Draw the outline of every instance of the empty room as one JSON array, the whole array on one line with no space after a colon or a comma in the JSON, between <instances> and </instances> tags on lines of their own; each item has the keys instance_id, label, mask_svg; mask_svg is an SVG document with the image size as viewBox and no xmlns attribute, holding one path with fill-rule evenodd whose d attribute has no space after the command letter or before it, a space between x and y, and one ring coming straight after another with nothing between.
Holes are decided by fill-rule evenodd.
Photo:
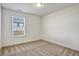
<instances>
[{"instance_id":1,"label":"empty room","mask_svg":"<svg viewBox=\"0 0 79 59\"><path fill-rule=\"evenodd\" d=\"M0 56L79 56L79 4L77 3L0 3Z\"/></svg>"}]
</instances>

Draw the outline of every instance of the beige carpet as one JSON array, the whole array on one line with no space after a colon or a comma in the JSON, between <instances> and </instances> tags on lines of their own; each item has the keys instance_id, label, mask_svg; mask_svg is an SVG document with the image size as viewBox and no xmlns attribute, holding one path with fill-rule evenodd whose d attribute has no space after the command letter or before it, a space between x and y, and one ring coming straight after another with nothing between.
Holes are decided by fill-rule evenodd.
<instances>
[{"instance_id":1,"label":"beige carpet","mask_svg":"<svg viewBox=\"0 0 79 59\"><path fill-rule=\"evenodd\" d=\"M2 48L2 55L5 56L79 56L79 52L66 48L60 46L55 44L52 44L42 40L38 40L40 41L37 41L29 43L18 45L13 46L9 47Z\"/></svg>"}]
</instances>

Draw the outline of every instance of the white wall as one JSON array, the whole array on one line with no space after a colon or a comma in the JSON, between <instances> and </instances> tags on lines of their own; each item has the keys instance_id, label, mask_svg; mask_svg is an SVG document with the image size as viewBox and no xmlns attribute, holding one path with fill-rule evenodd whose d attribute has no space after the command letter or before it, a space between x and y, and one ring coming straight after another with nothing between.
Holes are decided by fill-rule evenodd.
<instances>
[{"instance_id":1,"label":"white wall","mask_svg":"<svg viewBox=\"0 0 79 59\"><path fill-rule=\"evenodd\" d=\"M40 17L35 15L26 14L24 13L18 12L4 8L2 10L2 47L8 46L12 45L17 44L28 42L38 40L40 39ZM26 21L25 19L25 25L26 23L25 28L26 26L25 34L27 34L23 37L12 37L11 32L11 18L12 16L16 16L25 17Z\"/></svg>"},{"instance_id":2,"label":"white wall","mask_svg":"<svg viewBox=\"0 0 79 59\"><path fill-rule=\"evenodd\" d=\"M2 42L1 40L2 47L6 46L10 46L11 45L23 43L32 41L39 40L40 38L40 24L41 26L41 37L42 35L41 39L43 39L53 43L57 43L58 44L69 48L74 49L79 51L79 43L78 45L79 39L79 5L77 5L75 6L61 10L62 11L55 12L45 16L41 19L41 24L40 22L40 18L39 16L27 14L19 12L14 11L4 8L2 10ZM25 17L26 21L26 35L23 37L12 37L11 32L11 17L14 16L18 16Z\"/></svg>"},{"instance_id":3,"label":"white wall","mask_svg":"<svg viewBox=\"0 0 79 59\"><path fill-rule=\"evenodd\" d=\"M52 13L43 17L41 23L42 21L42 39L46 40L50 42L58 44L69 48L74 49L79 51L79 5L77 5L67 8L63 9L63 10Z\"/></svg>"},{"instance_id":4,"label":"white wall","mask_svg":"<svg viewBox=\"0 0 79 59\"><path fill-rule=\"evenodd\" d=\"M0 50L1 48L1 5L0 7Z\"/></svg>"}]
</instances>

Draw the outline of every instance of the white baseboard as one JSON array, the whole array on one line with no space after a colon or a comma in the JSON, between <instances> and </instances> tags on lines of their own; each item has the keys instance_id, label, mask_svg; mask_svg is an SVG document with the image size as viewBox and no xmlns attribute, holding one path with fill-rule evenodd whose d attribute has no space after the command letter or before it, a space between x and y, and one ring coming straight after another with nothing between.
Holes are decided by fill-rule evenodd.
<instances>
[{"instance_id":1,"label":"white baseboard","mask_svg":"<svg viewBox=\"0 0 79 59\"><path fill-rule=\"evenodd\" d=\"M23 40L16 42L11 42L13 43L10 42L6 44L2 44L2 47L6 47L16 45L26 43L39 40L41 39L38 37L30 37L32 38L27 38L24 40Z\"/></svg>"},{"instance_id":2,"label":"white baseboard","mask_svg":"<svg viewBox=\"0 0 79 59\"><path fill-rule=\"evenodd\" d=\"M79 50L75 48L72 48L62 43L56 41L52 41L49 39L44 37L40 37L42 38L40 39L51 43L56 44L63 47L71 49L79 52Z\"/></svg>"}]
</instances>

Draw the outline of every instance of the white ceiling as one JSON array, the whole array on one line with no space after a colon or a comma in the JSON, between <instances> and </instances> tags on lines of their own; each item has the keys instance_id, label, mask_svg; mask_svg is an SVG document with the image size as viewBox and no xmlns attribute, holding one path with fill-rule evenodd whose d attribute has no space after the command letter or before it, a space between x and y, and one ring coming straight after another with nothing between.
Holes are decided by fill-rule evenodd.
<instances>
[{"instance_id":1,"label":"white ceiling","mask_svg":"<svg viewBox=\"0 0 79 59\"><path fill-rule=\"evenodd\" d=\"M14 10L18 10L18 9L22 11L22 12L29 13L41 16L45 15L49 13L54 12L59 10L70 6L75 5L74 3L46 3L46 5L44 7L40 8L35 7L33 4L34 3L2 3L1 5L6 8L8 8Z\"/></svg>"}]
</instances>

